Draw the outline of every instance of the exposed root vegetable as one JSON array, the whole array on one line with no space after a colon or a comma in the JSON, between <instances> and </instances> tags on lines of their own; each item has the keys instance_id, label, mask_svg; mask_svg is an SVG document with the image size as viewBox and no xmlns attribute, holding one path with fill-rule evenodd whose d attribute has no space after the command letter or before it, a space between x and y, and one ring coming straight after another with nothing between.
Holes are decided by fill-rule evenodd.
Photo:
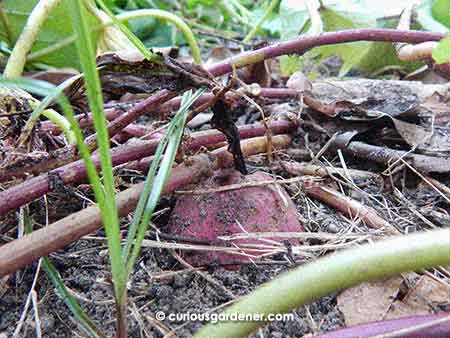
<instances>
[{"instance_id":1,"label":"exposed root vegetable","mask_svg":"<svg viewBox=\"0 0 450 338\"><path fill-rule=\"evenodd\" d=\"M271 232L297 232L305 230L298 220L296 208L289 196L283 188L277 185L267 185L263 186L243 187L231 190L211 192L199 195L184 195L179 198L169 220L169 233L184 236L189 236L214 242L221 236L246 233ZM273 245L270 237L264 240L252 239L241 239L235 240L230 243L238 248L242 246L242 250L235 255L220 251L203 253L193 252L186 255L185 259L194 266L204 265L216 261L222 265L226 265L239 259L245 261L259 260L261 254L257 246ZM257 172L244 176L237 171L218 171L199 185L198 189L210 189L219 188L230 185L236 185L270 180L271 176L263 172ZM290 244L297 244L296 240L289 240ZM250 244L252 248L244 247Z\"/></svg>"},{"instance_id":2,"label":"exposed root vegetable","mask_svg":"<svg viewBox=\"0 0 450 338\"><path fill-rule=\"evenodd\" d=\"M45 256L54 251L58 250L101 227L101 221L100 210L95 206L91 206L21 238L13 241L2 246L0 252L0 276L4 276L24 267L39 258ZM233 164L233 156L224 147L207 154L200 154L190 159L189 164L182 164L172 170L172 174L165 187L164 194L168 194L182 187L196 182L214 169L229 167ZM139 183L117 194L116 201L119 214L123 216L131 212L136 205L142 191L144 183ZM245 156L266 152L266 137L260 137L251 139L242 142L242 149ZM291 141L291 137L287 135L274 136L272 141L275 149L285 148Z\"/></svg>"}]
</instances>

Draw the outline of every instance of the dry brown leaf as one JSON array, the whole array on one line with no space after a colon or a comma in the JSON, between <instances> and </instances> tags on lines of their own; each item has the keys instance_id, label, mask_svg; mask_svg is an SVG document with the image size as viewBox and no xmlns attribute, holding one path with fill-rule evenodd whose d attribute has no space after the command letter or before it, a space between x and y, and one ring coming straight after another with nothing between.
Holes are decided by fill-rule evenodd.
<instances>
[{"instance_id":1,"label":"dry brown leaf","mask_svg":"<svg viewBox=\"0 0 450 338\"><path fill-rule=\"evenodd\" d=\"M393 302L399 291L399 288L403 280L401 277L397 277L377 282L364 283L344 291L338 296L337 301L338 307L344 316L346 325L350 326L377 320L383 319L389 310Z\"/></svg>"},{"instance_id":2,"label":"dry brown leaf","mask_svg":"<svg viewBox=\"0 0 450 338\"><path fill-rule=\"evenodd\" d=\"M449 152L450 150L450 133L447 128L425 128L422 126L406 122L393 118L392 119L397 131L406 143L415 148L424 152L430 153Z\"/></svg>"},{"instance_id":3,"label":"dry brown leaf","mask_svg":"<svg viewBox=\"0 0 450 338\"><path fill-rule=\"evenodd\" d=\"M406 316L433 313L432 305L436 305L440 303L446 303L449 301L450 289L449 287L425 275L420 278L415 287L408 291L407 295L402 300L398 300L393 303L386 316L386 319L392 319Z\"/></svg>"}]
</instances>

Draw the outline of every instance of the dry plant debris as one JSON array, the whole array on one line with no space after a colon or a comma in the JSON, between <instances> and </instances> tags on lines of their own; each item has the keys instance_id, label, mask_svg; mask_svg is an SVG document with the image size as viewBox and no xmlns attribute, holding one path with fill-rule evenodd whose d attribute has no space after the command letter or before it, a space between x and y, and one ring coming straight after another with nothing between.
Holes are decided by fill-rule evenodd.
<instances>
[{"instance_id":1,"label":"dry plant debris","mask_svg":"<svg viewBox=\"0 0 450 338\"><path fill-rule=\"evenodd\" d=\"M362 40L394 42L398 57L425 60L431 70L449 78L449 63L438 64L430 59L444 34L402 30L360 29L307 36L287 42L249 45L215 30L201 33L225 43L219 47L205 48L203 67L185 60L183 50L172 49L158 53L162 63L149 61L134 53L115 51L98 56L97 63L103 88L117 195L116 202L121 219L121 232L124 238L143 187L142 181L185 90L202 87L207 90L191 108L177 156L143 245L143 249L129 284L130 337L191 337L205 323L182 320L156 320L155 313L217 312L283 272L337 251L380 240L395 234L405 234L450 226L450 96L447 83L430 83L398 66L376 71L384 76L374 80L353 76L344 80L336 78L348 59L330 58L314 64L316 57L308 52L321 45ZM115 309L105 236L91 186L87 184L86 167L74 145L69 143L58 125L42 117L31 131L24 128L32 110L28 100L36 101L42 98L15 96L16 90L0 91L0 277L0 335L20 331L25 338L40 334L45 337L86 336L82 328L75 322L49 280L40 270L43 257L48 256L57 268L70 293L81 303L91 317L111 336L114 326ZM355 329L373 336L386 333L386 326L398 330L448 317L450 276L448 267L437 268L361 285L321 299L293 311L294 320L275 322L254 333L252 337L352 337ZM97 136L82 79L63 90L77 111L76 117L86 137L85 144L94 152L97 147ZM25 76L60 84L76 73L72 68L29 73ZM304 64L288 78L283 73L284 62L272 58L293 53L304 55ZM26 215L36 231L24 236ZM94 164L99 167L100 155L93 154ZM430 338L443 333L435 330ZM60 109L52 102L51 109ZM420 81L406 81L413 77Z\"/></svg>"}]
</instances>

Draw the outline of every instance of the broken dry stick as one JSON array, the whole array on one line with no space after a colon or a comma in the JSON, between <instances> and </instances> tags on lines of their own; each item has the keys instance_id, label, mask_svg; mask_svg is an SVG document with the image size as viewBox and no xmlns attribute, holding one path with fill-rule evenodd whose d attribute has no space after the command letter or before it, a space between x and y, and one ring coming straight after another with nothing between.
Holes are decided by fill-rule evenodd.
<instances>
[{"instance_id":1,"label":"broken dry stick","mask_svg":"<svg viewBox=\"0 0 450 338\"><path fill-rule=\"evenodd\" d=\"M299 175L303 175L325 177L338 174L338 175L351 179L367 180L370 179L378 182L383 183L382 177L378 174L366 171L361 170L351 169L345 170L342 168L327 166L322 166L305 163L282 161L281 164L282 166L289 174L298 176ZM347 172L351 176L347 177Z\"/></svg>"},{"instance_id":2,"label":"broken dry stick","mask_svg":"<svg viewBox=\"0 0 450 338\"><path fill-rule=\"evenodd\" d=\"M388 165L398 160L402 159L409 162L411 165L419 171L425 173L446 173L450 172L450 157L436 157L418 154L410 152L392 149L368 144L358 141L347 142L347 138L343 134L341 139L339 135L334 142L334 145L345 153L353 156L357 158L361 158Z\"/></svg>"},{"instance_id":3,"label":"broken dry stick","mask_svg":"<svg viewBox=\"0 0 450 338\"><path fill-rule=\"evenodd\" d=\"M0 276L4 276L20 269L43 256L60 249L101 227L101 221L100 210L94 205L64 218L50 225L2 246L0 250ZM233 156L224 147L207 154L201 154L191 158L188 165L182 164L173 169L170 177L164 189L164 194L170 194L175 190L198 181L206 174L215 169L228 167L233 164ZM124 216L133 211L139 199L144 183L139 183L117 194L116 201L119 215ZM248 156L265 152L267 145L265 136L244 140L241 145L244 156ZM291 141L291 137L287 135L273 136L272 142L275 149L285 148Z\"/></svg>"},{"instance_id":4,"label":"broken dry stick","mask_svg":"<svg viewBox=\"0 0 450 338\"><path fill-rule=\"evenodd\" d=\"M381 217L378 214L373 208L364 205L357 201L334 190L328 187L325 187L316 182L306 181L303 185L305 191L308 195L325 203L333 207L352 218L360 218L365 224L371 228L388 230L393 233L398 233L393 226Z\"/></svg>"}]
</instances>

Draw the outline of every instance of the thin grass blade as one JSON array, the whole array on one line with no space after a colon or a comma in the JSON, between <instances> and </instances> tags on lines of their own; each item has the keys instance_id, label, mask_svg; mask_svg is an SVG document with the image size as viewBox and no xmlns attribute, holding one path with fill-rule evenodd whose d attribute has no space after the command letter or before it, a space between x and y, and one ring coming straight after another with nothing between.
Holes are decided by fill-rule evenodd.
<instances>
[{"instance_id":1,"label":"thin grass blade","mask_svg":"<svg viewBox=\"0 0 450 338\"><path fill-rule=\"evenodd\" d=\"M141 200L147 201L141 203L146 206L141 216L135 215L136 219L132 219L134 224L140 223L135 240L126 244L130 245L133 243L130 256L126 262L127 270L127 274L131 273L135 261L139 253L141 246L143 240L153 213L168 177L169 177L183 132L189 107L194 103L203 92L202 88L194 94L190 91L186 92L183 96L179 110L172 122L174 129L171 135L166 133L169 137L166 150L162 159L160 167L155 178L151 177L148 182L151 187L151 192L149 196L141 195ZM154 176L158 162L153 160L148 176Z\"/></svg>"},{"instance_id":2,"label":"thin grass blade","mask_svg":"<svg viewBox=\"0 0 450 338\"><path fill-rule=\"evenodd\" d=\"M48 258L44 257L42 260L42 267L50 279L57 290L58 293L70 310L77 321L92 338L101 338L105 337L97 327L94 322L83 310L73 295L69 292L57 270ZM32 233L33 229L32 221L26 208L24 215L24 230L26 234Z\"/></svg>"},{"instance_id":3,"label":"thin grass blade","mask_svg":"<svg viewBox=\"0 0 450 338\"><path fill-rule=\"evenodd\" d=\"M77 35L76 43L81 65L84 73L86 89L97 135L97 140L102 173L103 175L104 188L103 197L95 195L102 213L102 220L106 232L116 297L120 303L125 301L126 285L126 275L124 267L122 263L121 246L121 239L119 225L119 221L115 199L115 190L110 151L110 141L107 128L107 124L103 108L103 99L99 75L96 66L94 48L89 29L85 20L86 14L86 9L82 0L74 0L69 2L71 11L73 26Z\"/></svg>"}]
</instances>

